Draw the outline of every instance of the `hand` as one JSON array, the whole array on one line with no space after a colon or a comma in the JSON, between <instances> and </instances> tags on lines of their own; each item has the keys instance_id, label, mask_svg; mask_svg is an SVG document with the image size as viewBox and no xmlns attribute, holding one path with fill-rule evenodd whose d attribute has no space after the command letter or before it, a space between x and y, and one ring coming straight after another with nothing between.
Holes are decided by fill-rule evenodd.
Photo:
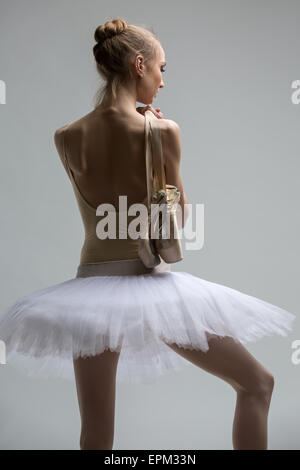
<instances>
[{"instance_id":1,"label":"hand","mask_svg":"<svg viewBox=\"0 0 300 470\"><path fill-rule=\"evenodd\" d=\"M138 112L143 115L144 115L147 110L150 110L157 118L162 119L163 117L163 113L160 112L160 108L154 108L150 105L146 105L148 106L141 107L137 107L136 110Z\"/></svg>"}]
</instances>

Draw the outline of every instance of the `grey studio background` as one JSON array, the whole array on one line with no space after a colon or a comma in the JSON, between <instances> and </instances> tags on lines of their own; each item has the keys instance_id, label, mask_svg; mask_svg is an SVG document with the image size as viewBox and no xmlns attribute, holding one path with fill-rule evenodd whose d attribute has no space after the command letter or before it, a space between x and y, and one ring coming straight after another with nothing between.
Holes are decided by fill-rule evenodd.
<instances>
[{"instance_id":1,"label":"grey studio background","mask_svg":"<svg viewBox=\"0 0 300 470\"><path fill-rule=\"evenodd\" d=\"M173 271L186 271L205 279L223 284L283 307L297 315L294 331L286 337L268 337L245 346L276 377L269 415L268 449L299 449L300 387L299 380L300 366L292 363L292 342L300 338L299 305L299 140L300 106L292 103L292 82L300 79L298 53L300 46L299 20L300 6L298 1L150 1L101 1L85 0L41 1L1 0L0 33L1 64L0 77L6 84L6 104L0 104L1 160L1 311L23 294L75 277L84 233L72 188L55 148L53 136L56 129L83 116L93 109L93 99L99 84L92 54L93 34L96 27L109 19L120 17L129 22L152 27L161 40L166 56L165 88L159 92L152 106L160 107L166 118L175 120L181 127L183 184L190 204L205 204L205 238L203 250L184 252L184 262L172 266ZM232 449L232 425L235 407L235 393L227 383L187 362L187 367L179 372L169 372L151 385L121 384L117 387L114 449ZM80 419L74 382L25 378L8 365L0 365L0 449L79 449Z\"/></svg>"}]
</instances>

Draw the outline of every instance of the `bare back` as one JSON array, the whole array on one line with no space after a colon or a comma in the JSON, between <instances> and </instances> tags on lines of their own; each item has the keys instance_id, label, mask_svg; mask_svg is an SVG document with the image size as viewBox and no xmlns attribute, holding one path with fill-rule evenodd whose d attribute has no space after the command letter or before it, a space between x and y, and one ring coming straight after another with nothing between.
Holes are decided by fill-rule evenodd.
<instances>
[{"instance_id":1,"label":"bare back","mask_svg":"<svg viewBox=\"0 0 300 470\"><path fill-rule=\"evenodd\" d=\"M119 115L95 110L68 126L68 135L66 147L69 164L77 184L86 200L95 208L102 203L111 203L118 209L118 195L127 195L127 202L128 206L145 198L146 192L145 181L146 175L144 153L144 117L137 113L135 120L129 120Z\"/></svg>"},{"instance_id":2,"label":"bare back","mask_svg":"<svg viewBox=\"0 0 300 470\"><path fill-rule=\"evenodd\" d=\"M137 240L99 240L96 236L96 226L100 219L96 215L96 208L101 204L112 204L117 213L119 209L119 195L127 196L127 209L131 205L137 203L147 203L145 148L145 117L139 114L125 116L115 112L102 110L98 108L76 121L55 131L55 143L62 162L72 182L85 228L86 238L81 255L81 263L138 257L137 252L138 245ZM179 172L175 163L166 165L168 151L178 153L170 132L172 121L160 119L160 124L162 139L164 164L167 183L176 185L183 192L182 184ZM128 224L132 218L128 216Z\"/></svg>"}]
</instances>

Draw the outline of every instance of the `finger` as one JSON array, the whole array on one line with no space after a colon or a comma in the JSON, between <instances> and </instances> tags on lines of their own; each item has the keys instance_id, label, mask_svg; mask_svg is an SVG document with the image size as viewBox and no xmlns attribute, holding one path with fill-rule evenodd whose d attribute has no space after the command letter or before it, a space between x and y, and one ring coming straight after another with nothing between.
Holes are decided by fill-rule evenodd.
<instances>
[{"instance_id":1,"label":"finger","mask_svg":"<svg viewBox=\"0 0 300 470\"><path fill-rule=\"evenodd\" d=\"M161 108L154 108L150 106L150 111L158 118L160 118L160 114L158 110Z\"/></svg>"}]
</instances>

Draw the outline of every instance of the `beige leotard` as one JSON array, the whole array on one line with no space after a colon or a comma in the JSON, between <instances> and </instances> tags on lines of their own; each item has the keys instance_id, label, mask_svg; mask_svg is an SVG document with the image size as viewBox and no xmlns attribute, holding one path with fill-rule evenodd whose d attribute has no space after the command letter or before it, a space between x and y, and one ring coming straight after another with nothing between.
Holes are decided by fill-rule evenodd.
<instances>
[{"instance_id":1,"label":"beige leotard","mask_svg":"<svg viewBox=\"0 0 300 470\"><path fill-rule=\"evenodd\" d=\"M101 216L96 214L96 207L93 207L83 196L76 182L68 160L68 152L69 124L63 128L62 138L63 144L63 155L67 172L73 187L83 224L85 233L85 237L80 256L80 263L77 274L81 277L88 275L93 275L93 271L97 275L102 273L123 274L147 273L156 272L163 272L170 269L168 265L162 261L160 265L153 268L146 268L138 257L138 239L134 239L127 235L127 238L122 239L119 235L119 230L120 226L119 219L120 215L125 218L121 226L121 234L128 234L128 227L131 221L139 215L128 216L128 207L114 207L107 206ZM103 218L107 218L109 212L115 217L116 225L116 239L110 238L100 239L97 234L96 230L97 226ZM134 173L129 171L127 175L123 175L128 179L128 185L132 187L136 181L136 177ZM144 191L145 196L138 202L147 205L148 196L147 192L146 175L146 170L145 168ZM147 139L145 139L145 147L147 144Z\"/></svg>"}]
</instances>

